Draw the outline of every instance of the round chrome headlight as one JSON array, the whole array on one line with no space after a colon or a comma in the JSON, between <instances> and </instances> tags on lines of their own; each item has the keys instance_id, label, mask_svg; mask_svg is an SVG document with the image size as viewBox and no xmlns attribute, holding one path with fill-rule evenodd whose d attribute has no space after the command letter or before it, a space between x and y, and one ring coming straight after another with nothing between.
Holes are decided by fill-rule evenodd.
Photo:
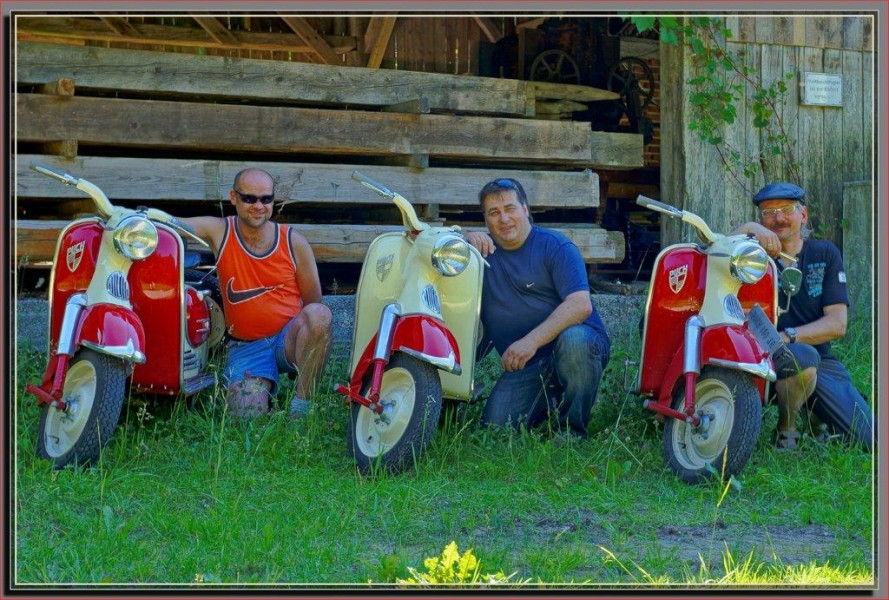
<instances>
[{"instance_id":1,"label":"round chrome headlight","mask_svg":"<svg viewBox=\"0 0 889 600\"><path fill-rule=\"evenodd\" d=\"M432 263L441 274L445 276L454 276L458 275L464 271L470 260L471 251L468 243L460 237L450 235L446 235L436 241L432 253Z\"/></svg>"},{"instance_id":2,"label":"round chrome headlight","mask_svg":"<svg viewBox=\"0 0 889 600\"><path fill-rule=\"evenodd\" d=\"M133 261L145 259L154 252L158 244L158 233L154 224L148 219L139 215L132 215L123 219L113 233L113 242L116 250L126 258Z\"/></svg>"},{"instance_id":3,"label":"round chrome headlight","mask_svg":"<svg viewBox=\"0 0 889 600\"><path fill-rule=\"evenodd\" d=\"M744 284L750 284L758 282L767 272L769 261L768 255L762 247L755 243L750 242L746 242L738 245L731 254L730 261L730 270L732 275Z\"/></svg>"}]
</instances>

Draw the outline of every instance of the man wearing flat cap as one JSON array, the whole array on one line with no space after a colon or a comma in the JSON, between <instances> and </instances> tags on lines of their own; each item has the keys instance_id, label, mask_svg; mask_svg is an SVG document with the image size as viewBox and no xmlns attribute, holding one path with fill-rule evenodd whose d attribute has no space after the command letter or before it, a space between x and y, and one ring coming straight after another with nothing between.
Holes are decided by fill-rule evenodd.
<instances>
[{"instance_id":1,"label":"man wearing flat cap","mask_svg":"<svg viewBox=\"0 0 889 600\"><path fill-rule=\"evenodd\" d=\"M803 405L807 405L811 419L824 425L828 434L839 435L871 452L873 441L873 414L868 404L852 383L849 373L841 362L830 353L830 342L845 335L849 304L844 267L839 250L830 241L809 239L808 216L804 189L792 183L777 182L766 185L752 198L759 211L760 221L744 223L735 233L752 234L775 260L780 271L794 262L779 255L780 251L794 258L803 275L801 290L790 299L788 311L781 314L778 320L778 329L792 357L785 353L775 356L775 366L778 377L775 387L779 416L776 444L779 448L796 449L800 435L796 427L797 416ZM787 296L779 291L779 306L787 307Z\"/></svg>"}]
</instances>

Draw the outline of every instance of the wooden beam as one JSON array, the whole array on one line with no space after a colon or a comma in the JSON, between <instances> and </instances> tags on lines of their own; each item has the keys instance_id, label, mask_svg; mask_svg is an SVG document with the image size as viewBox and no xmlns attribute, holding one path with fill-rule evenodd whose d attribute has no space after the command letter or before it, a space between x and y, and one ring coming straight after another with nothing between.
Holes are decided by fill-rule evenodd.
<instances>
[{"instance_id":1,"label":"wooden beam","mask_svg":"<svg viewBox=\"0 0 889 600\"><path fill-rule=\"evenodd\" d=\"M314 52L307 44L293 43L297 40L293 34L240 31L231 31L232 36L238 41L237 45L218 42L201 29L148 24L130 24L137 33L132 35L121 35L110 31L100 21L70 17L40 17L18 16L15 21L15 32L19 41L26 41L35 37L45 40L50 38L118 42L147 45L164 45L196 48L200 47L238 50L249 49L260 51L278 51L298 53ZM346 36L324 37L335 53L342 54L355 50L355 38Z\"/></svg>"},{"instance_id":2,"label":"wooden beam","mask_svg":"<svg viewBox=\"0 0 889 600\"><path fill-rule=\"evenodd\" d=\"M104 23L119 37L141 37L141 35L137 29L124 18L113 16L100 16L100 20Z\"/></svg>"},{"instance_id":3,"label":"wooden beam","mask_svg":"<svg viewBox=\"0 0 889 600\"><path fill-rule=\"evenodd\" d=\"M588 102L610 100L615 100L621 98L618 93L603 89L586 86L538 81L529 81L527 82L534 92L536 99L544 99L569 100L577 102Z\"/></svg>"},{"instance_id":4,"label":"wooden beam","mask_svg":"<svg viewBox=\"0 0 889 600\"><path fill-rule=\"evenodd\" d=\"M388 46L390 38L396 22L396 17L375 17L371 19L372 25L375 21L379 21L379 30L372 43L367 64L368 68L379 68L382 62L383 57Z\"/></svg>"},{"instance_id":5,"label":"wooden beam","mask_svg":"<svg viewBox=\"0 0 889 600\"><path fill-rule=\"evenodd\" d=\"M529 166L554 164L584 167L610 167L627 168L642 166L642 135L590 131L589 123L443 115L407 115L394 113L319 109L105 98L75 97L62 99L38 94L18 94L16 108L18 142L43 142L71 138L82 144L189 150L194 151L309 153L336 155L362 155L411 154L422 150L436 157L505 163L517 161ZM234 136L219 123L237 124L238 136Z\"/></svg>"},{"instance_id":6,"label":"wooden beam","mask_svg":"<svg viewBox=\"0 0 889 600\"><path fill-rule=\"evenodd\" d=\"M436 112L525 116L534 115L534 96L526 81L403 71L369 69L362 67L320 66L297 62L245 59L95 47L88 48L29 42L17 44L16 83L38 85L64 78L75 79L79 89L94 89L106 92L127 90L149 95L162 91L169 96L183 94L207 98L232 97L241 100L260 100L283 104L301 103L361 106L389 106L423 97L428 101L430 110Z\"/></svg>"},{"instance_id":7,"label":"wooden beam","mask_svg":"<svg viewBox=\"0 0 889 600\"><path fill-rule=\"evenodd\" d=\"M444 206L466 206L468 211L476 210L478 193L485 183L498 178L511 177L521 181L533 208L593 208L599 206L599 178L593 171L516 170L497 168L453 168L433 167L421 173L402 167L318 163L139 158L82 156L72 162L45 155L18 154L16 164L16 192L18 202L25 207L30 202L54 202L87 197L83 192L32 171L28 166L34 160L89 180L102 188L106 195L116 200L151 204L175 202L177 209L165 209L175 213L221 200L226 202L235 176L239 171L250 166L264 169L276 177L276 195L285 212L291 211L289 207L310 204L369 205L382 203L378 195L351 179L351 172L357 169L417 204L438 204Z\"/></svg>"},{"instance_id":8,"label":"wooden beam","mask_svg":"<svg viewBox=\"0 0 889 600\"><path fill-rule=\"evenodd\" d=\"M241 42L225 27L215 17L199 16L190 12L191 17L211 36L216 43L228 46L240 46Z\"/></svg>"},{"instance_id":9,"label":"wooden beam","mask_svg":"<svg viewBox=\"0 0 889 600\"><path fill-rule=\"evenodd\" d=\"M320 57L322 63L330 65L341 62L339 57L322 37L304 18L279 15L282 20L289 27L312 49L312 51Z\"/></svg>"},{"instance_id":10,"label":"wooden beam","mask_svg":"<svg viewBox=\"0 0 889 600\"><path fill-rule=\"evenodd\" d=\"M492 43L495 43L502 39L504 35L500 28L496 23L494 19L487 17L482 17L477 15L473 15L474 20L488 41Z\"/></svg>"},{"instance_id":11,"label":"wooden beam","mask_svg":"<svg viewBox=\"0 0 889 600\"><path fill-rule=\"evenodd\" d=\"M404 231L402 226L384 225L335 225L291 223L292 227L306 237L312 247L317 261L324 263L359 263L363 261L371 242L378 236L384 233ZM16 264L23 266L50 266L59 234L68 221L15 220L12 225L16 243ZM624 245L623 236L620 232L608 231L593 225L555 225L555 229L573 241L578 247L585 262L622 262L624 255ZM481 226L464 227L465 232L486 230Z\"/></svg>"}]
</instances>

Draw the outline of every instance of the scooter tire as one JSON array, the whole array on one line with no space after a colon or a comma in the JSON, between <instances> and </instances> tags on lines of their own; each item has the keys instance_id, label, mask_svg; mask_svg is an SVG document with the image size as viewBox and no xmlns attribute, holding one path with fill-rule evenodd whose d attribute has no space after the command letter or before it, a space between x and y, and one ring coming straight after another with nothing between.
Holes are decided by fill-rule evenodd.
<instances>
[{"instance_id":1,"label":"scooter tire","mask_svg":"<svg viewBox=\"0 0 889 600\"><path fill-rule=\"evenodd\" d=\"M687 483L698 483L715 478L727 479L740 473L751 457L759 437L762 419L762 405L758 390L750 374L723 368L705 367L698 378L696 388L696 407L699 415L705 416L710 420L705 426L696 428L680 420L668 418L665 423L663 443L664 458L671 470ZM684 386L680 386L674 398L673 409L684 411Z\"/></svg>"},{"instance_id":2,"label":"scooter tire","mask_svg":"<svg viewBox=\"0 0 889 600\"><path fill-rule=\"evenodd\" d=\"M348 451L355 458L359 471L366 476L382 471L394 474L413 468L431 439L437 427L442 404L441 384L436 368L415 358L396 352L384 370L380 394L381 402L387 406L386 416L388 423L368 408L353 402L348 435Z\"/></svg>"},{"instance_id":3,"label":"scooter tire","mask_svg":"<svg viewBox=\"0 0 889 600\"><path fill-rule=\"evenodd\" d=\"M60 469L69 465L89 465L96 461L114 433L122 408L128 369L124 361L83 347L73 358L67 371L63 389L63 399L74 404L64 413L46 404L42 409L38 426L37 454L41 458L51 461L54 469Z\"/></svg>"}]
</instances>

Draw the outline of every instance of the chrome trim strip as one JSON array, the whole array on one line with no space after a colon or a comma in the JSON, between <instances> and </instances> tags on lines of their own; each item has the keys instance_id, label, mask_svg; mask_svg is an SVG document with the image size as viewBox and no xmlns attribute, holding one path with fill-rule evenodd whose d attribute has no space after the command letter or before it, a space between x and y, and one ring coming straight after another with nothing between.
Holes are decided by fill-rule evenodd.
<instances>
[{"instance_id":1,"label":"chrome trim strip","mask_svg":"<svg viewBox=\"0 0 889 600\"><path fill-rule=\"evenodd\" d=\"M770 382L776 381L776 375L769 365L765 358L759 364L751 363L744 363L722 359L714 359L709 359L709 364L741 371L749 373L755 376L763 378Z\"/></svg>"},{"instance_id":2,"label":"chrome trim strip","mask_svg":"<svg viewBox=\"0 0 889 600\"><path fill-rule=\"evenodd\" d=\"M412 349L402 347L399 351L428 363L436 367L459 376L462 372L460 365L456 363L456 359L452 350L447 358L437 357L422 353Z\"/></svg>"},{"instance_id":3,"label":"chrome trim strip","mask_svg":"<svg viewBox=\"0 0 889 600\"><path fill-rule=\"evenodd\" d=\"M126 346L103 346L87 341L82 342L82 345L98 352L140 364L146 363L146 356L141 352L136 350L132 340L129 339Z\"/></svg>"},{"instance_id":4,"label":"chrome trim strip","mask_svg":"<svg viewBox=\"0 0 889 600\"><path fill-rule=\"evenodd\" d=\"M57 354L71 356L74 351L74 333L81 315L82 311L87 304L88 300L85 293L79 293L71 295L66 303L57 346Z\"/></svg>"},{"instance_id":5,"label":"chrome trim strip","mask_svg":"<svg viewBox=\"0 0 889 600\"><path fill-rule=\"evenodd\" d=\"M700 353L701 332L704 326L704 320L700 317L696 315L689 318L686 323L684 339L683 373L688 373L692 372L698 374L700 373L701 360Z\"/></svg>"},{"instance_id":6,"label":"chrome trim strip","mask_svg":"<svg viewBox=\"0 0 889 600\"><path fill-rule=\"evenodd\" d=\"M375 359L387 359L389 355L391 347L391 343L396 319L401 314L401 306L397 303L392 303L384 306L381 316L379 329L373 357Z\"/></svg>"}]
</instances>

